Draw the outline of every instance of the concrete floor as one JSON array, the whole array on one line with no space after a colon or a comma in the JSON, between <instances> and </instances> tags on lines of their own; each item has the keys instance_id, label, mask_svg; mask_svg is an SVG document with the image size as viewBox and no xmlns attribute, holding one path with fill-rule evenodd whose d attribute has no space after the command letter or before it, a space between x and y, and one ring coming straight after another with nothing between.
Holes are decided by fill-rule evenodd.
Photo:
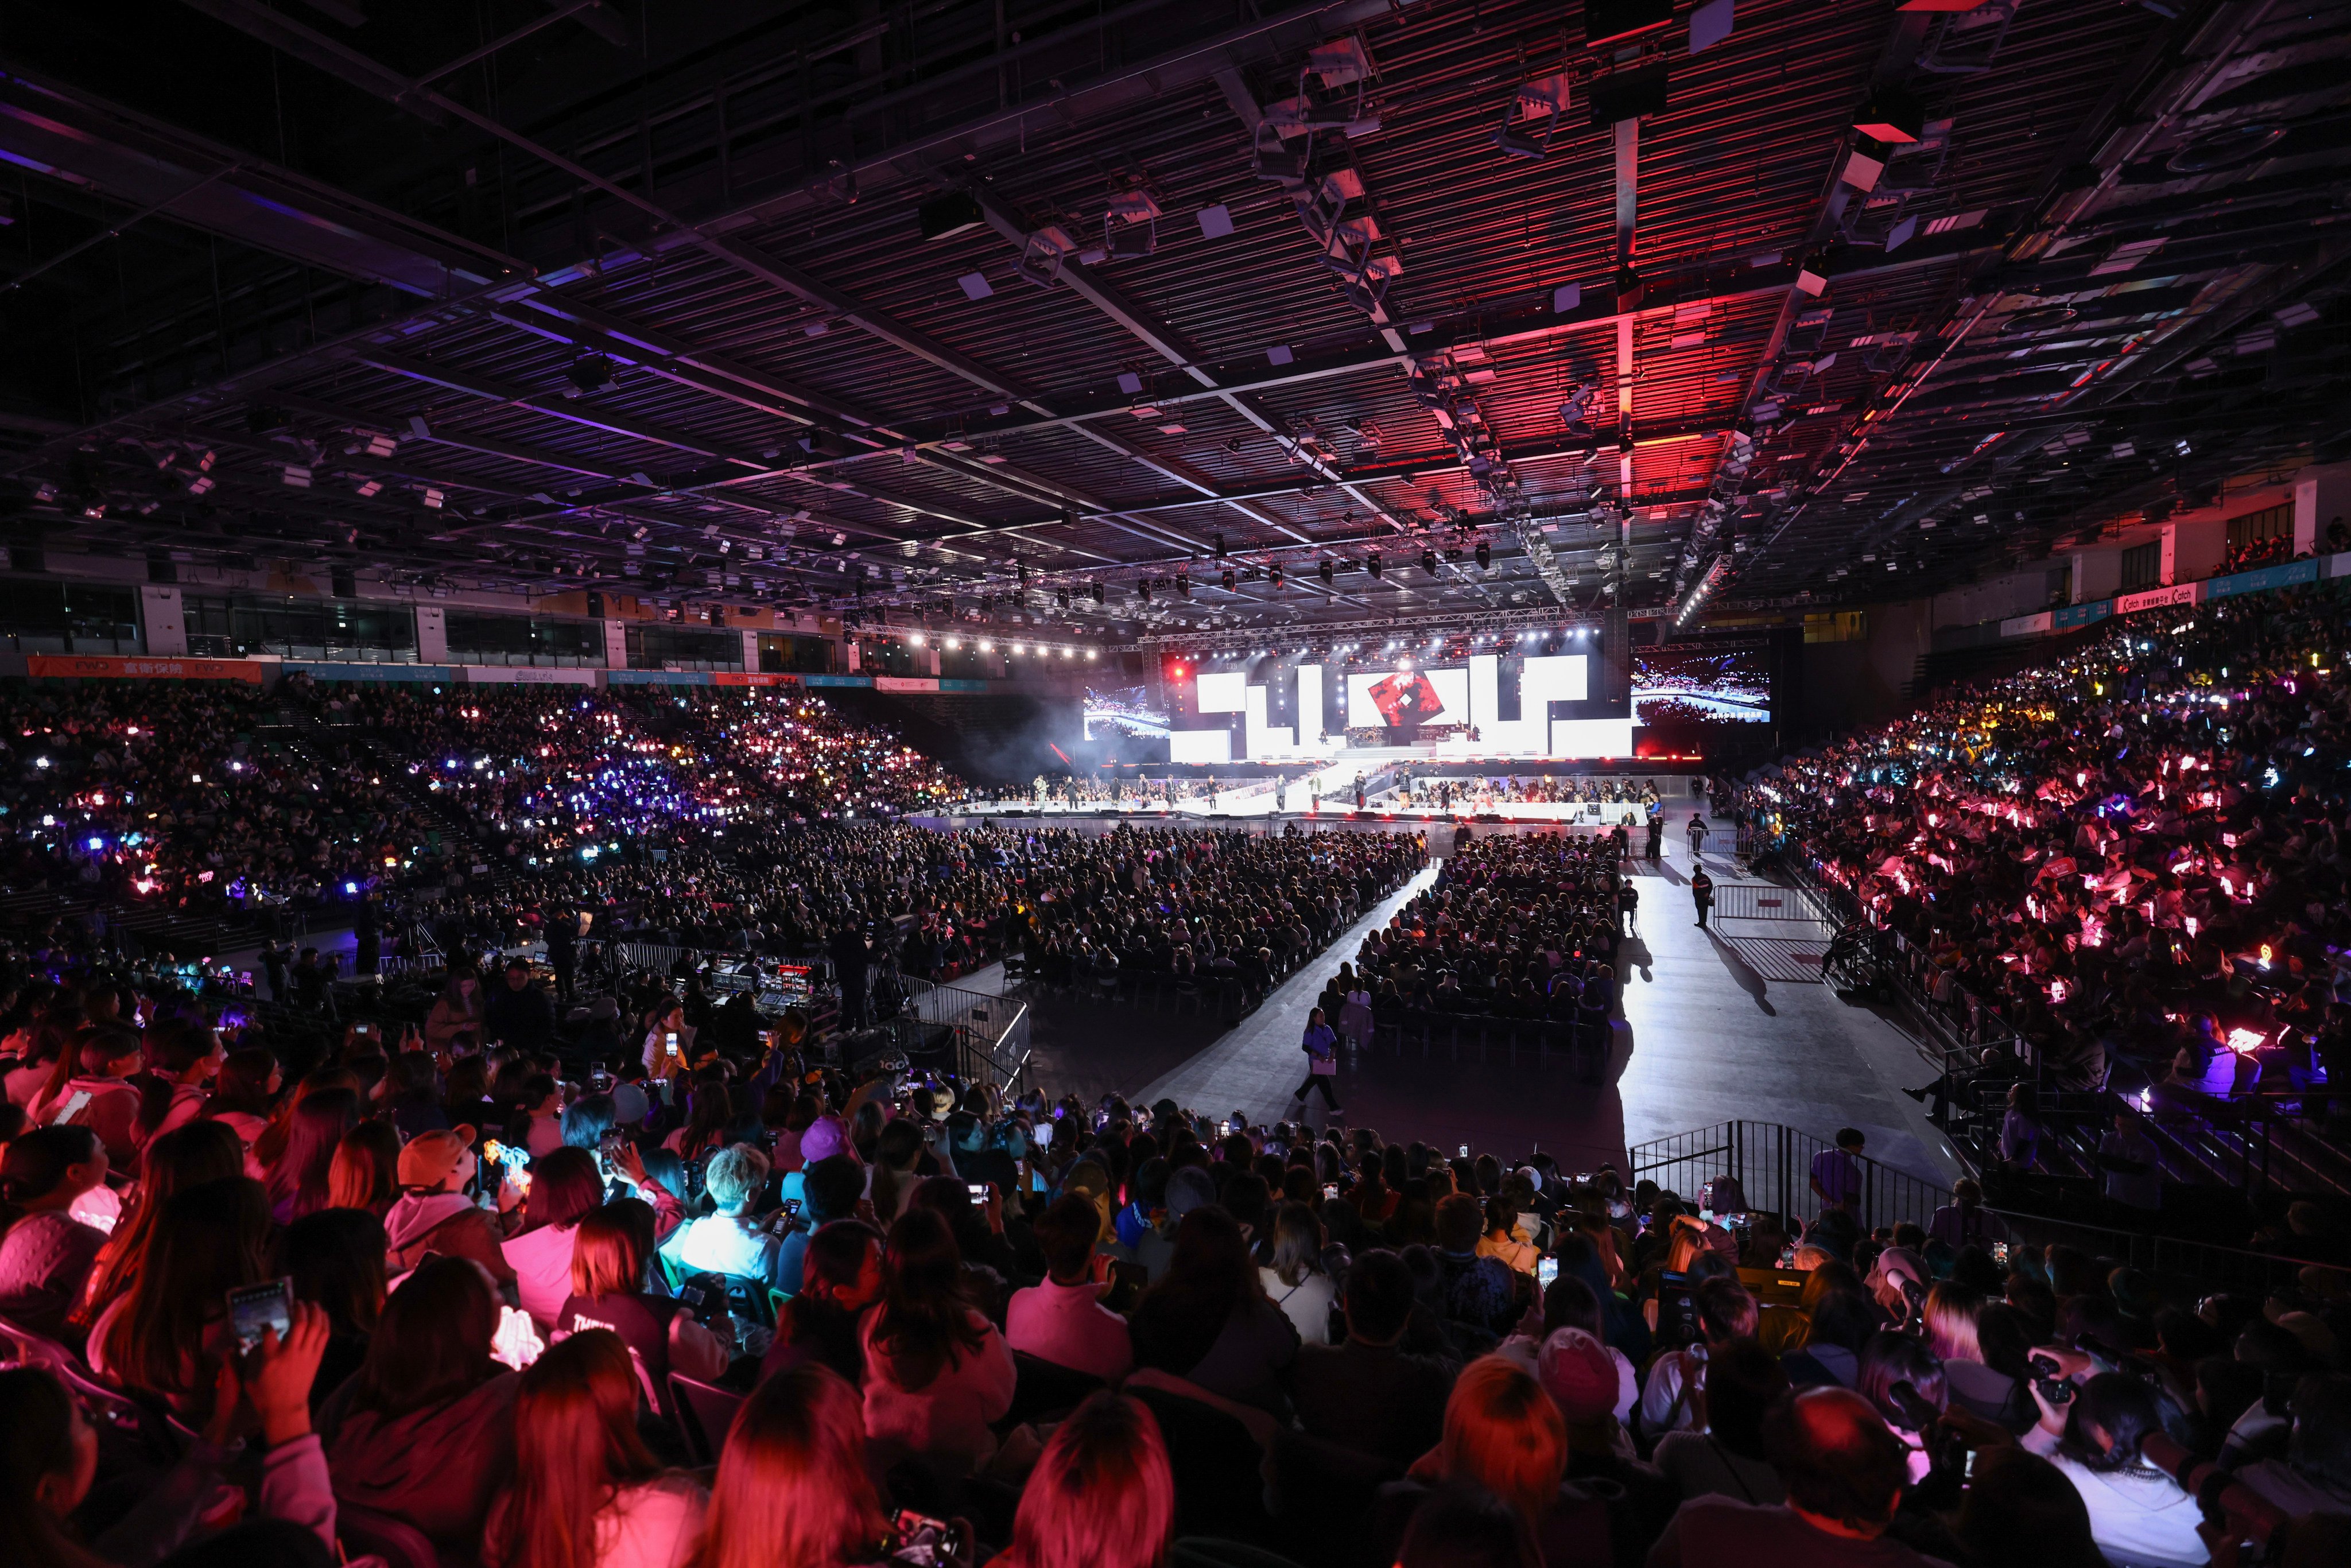
<instances>
[{"instance_id":1,"label":"concrete floor","mask_svg":"<svg viewBox=\"0 0 2351 1568\"><path fill-rule=\"evenodd\" d=\"M1845 1124L1863 1129L1873 1158L1940 1183L1960 1170L1949 1144L1899 1089L1931 1077L1909 1036L1869 1008L1846 1004L1817 979L1817 956L1829 933L1811 922L1730 921L1699 932L1687 892L1687 850L1676 844L1662 865L1635 867L1643 902L1637 938L1624 945L1624 1014L1604 1082L1580 1083L1564 1061L1538 1064L1530 1048L1512 1057L1502 1040L1418 1042L1348 1053L1335 1082L1350 1125L1375 1127L1384 1136L1499 1151L1550 1150L1571 1170L1625 1156L1628 1145L1732 1119L1782 1124L1826 1138ZM1035 998L1033 1080L1050 1092L1093 1097L1113 1089L1144 1103L1165 1096L1210 1116L1239 1112L1255 1121L1282 1118L1305 1072L1298 1040L1324 978L1359 946L1363 933L1426 884L1427 873L1379 907L1235 1028L1172 1011ZM1738 880L1729 855L1708 852L1705 864L1719 886ZM990 969L956 984L995 990L998 974ZM1318 1127L1327 1117L1319 1095L1307 1114Z\"/></svg>"}]
</instances>

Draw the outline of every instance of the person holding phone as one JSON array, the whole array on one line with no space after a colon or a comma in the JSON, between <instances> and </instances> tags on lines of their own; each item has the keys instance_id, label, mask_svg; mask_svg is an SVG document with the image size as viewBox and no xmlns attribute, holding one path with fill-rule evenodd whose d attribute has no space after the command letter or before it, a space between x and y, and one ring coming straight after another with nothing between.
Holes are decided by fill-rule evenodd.
<instances>
[{"instance_id":1,"label":"person holding phone","mask_svg":"<svg viewBox=\"0 0 2351 1568\"><path fill-rule=\"evenodd\" d=\"M172 1470L154 1481L154 1500L187 1500L188 1506L146 1506L132 1511L88 1547L68 1524L98 1481L99 1437L81 1402L53 1371L31 1364L0 1370L0 1430L10 1434L0 1490L16 1501L0 1521L0 1562L103 1568L116 1562L157 1563L172 1555L201 1525L195 1503L216 1498L242 1430L256 1424L262 1446L257 1517L291 1523L316 1534L328 1559L337 1551L337 1500L319 1438L312 1430L308 1400L329 1335L323 1311L293 1301L285 1332L272 1331L221 1370L212 1415Z\"/></svg>"}]
</instances>

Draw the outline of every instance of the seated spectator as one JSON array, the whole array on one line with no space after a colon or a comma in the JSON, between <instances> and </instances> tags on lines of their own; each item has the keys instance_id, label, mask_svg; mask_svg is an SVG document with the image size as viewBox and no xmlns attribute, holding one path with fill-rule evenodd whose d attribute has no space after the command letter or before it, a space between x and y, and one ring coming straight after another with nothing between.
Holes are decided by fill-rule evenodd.
<instances>
[{"instance_id":1,"label":"seated spectator","mask_svg":"<svg viewBox=\"0 0 2351 1568\"><path fill-rule=\"evenodd\" d=\"M80 1298L108 1238L105 1232L73 1218L69 1211L78 1199L105 1184L108 1155L96 1131L83 1126L48 1126L24 1133L9 1143L0 1163L0 1220L6 1228L0 1239L0 1315L32 1332L54 1338L65 1332L68 1315Z\"/></svg>"},{"instance_id":2,"label":"seated spectator","mask_svg":"<svg viewBox=\"0 0 2351 1568\"><path fill-rule=\"evenodd\" d=\"M864 1169L853 1158L837 1154L819 1160L785 1177L787 1184L799 1180L801 1211L789 1229L780 1238L776 1262L778 1288L795 1295L803 1290L804 1254L818 1228L853 1217L863 1193Z\"/></svg>"},{"instance_id":3,"label":"seated spectator","mask_svg":"<svg viewBox=\"0 0 2351 1568\"><path fill-rule=\"evenodd\" d=\"M1485 1489L1467 1482L1437 1489L1414 1512L1396 1555L1396 1568L1544 1568L1544 1559L1531 1527L1520 1512Z\"/></svg>"},{"instance_id":4,"label":"seated spectator","mask_svg":"<svg viewBox=\"0 0 2351 1568\"><path fill-rule=\"evenodd\" d=\"M141 1176L102 1250L69 1320L84 1335L102 1311L131 1290L159 1244L162 1215L171 1197L187 1187L244 1175L243 1149L233 1131L214 1122L198 1122L161 1135L145 1150Z\"/></svg>"},{"instance_id":5,"label":"seated spectator","mask_svg":"<svg viewBox=\"0 0 2351 1568\"><path fill-rule=\"evenodd\" d=\"M558 1147L532 1166L530 1188L521 1208L522 1226L501 1243L501 1253L515 1280L518 1303L543 1332L556 1323L568 1296L574 1293L573 1257L580 1223L603 1202L605 1185L593 1156L581 1150Z\"/></svg>"},{"instance_id":6,"label":"seated spectator","mask_svg":"<svg viewBox=\"0 0 2351 1568\"><path fill-rule=\"evenodd\" d=\"M290 1280L296 1300L314 1304L325 1314L328 1334L313 1394L314 1403L322 1401L363 1363L387 1297L384 1232L381 1222L363 1209L327 1208L298 1220L283 1234L277 1263Z\"/></svg>"},{"instance_id":7,"label":"seated spectator","mask_svg":"<svg viewBox=\"0 0 2351 1568\"><path fill-rule=\"evenodd\" d=\"M1788 1376L1778 1360L1753 1342L1738 1342L1708 1358L1702 1377L1709 1426L1704 1432L1686 1428L1669 1433L1657 1443L1653 1458L1657 1468L1677 1486L1684 1499L1710 1495L1732 1497L1752 1504L1784 1503L1787 1491L1769 1459L1762 1433L1766 1412L1789 1388Z\"/></svg>"},{"instance_id":8,"label":"seated spectator","mask_svg":"<svg viewBox=\"0 0 2351 1568\"><path fill-rule=\"evenodd\" d=\"M1535 1379L1506 1357L1486 1356L1466 1367L1450 1393L1438 1445L1412 1465L1406 1479L1382 1489L1384 1511L1418 1507L1430 1490L1451 1484L1474 1484L1494 1494L1511 1508L1536 1536L1546 1568L1612 1563L1611 1534L1605 1505L1565 1480L1569 1456L1564 1421L1558 1407Z\"/></svg>"},{"instance_id":9,"label":"seated spectator","mask_svg":"<svg viewBox=\"0 0 2351 1568\"><path fill-rule=\"evenodd\" d=\"M1323 1228L1310 1206L1291 1200L1279 1205L1273 1213L1272 1262L1259 1270L1261 1284L1270 1300L1292 1322L1303 1344L1318 1345L1329 1343L1331 1310L1337 1293L1337 1284L1322 1266Z\"/></svg>"},{"instance_id":10,"label":"seated spectator","mask_svg":"<svg viewBox=\"0 0 2351 1568\"><path fill-rule=\"evenodd\" d=\"M723 1376L733 1356L731 1332L724 1335L701 1322L684 1301L652 1291L649 1275L654 1254L654 1212L640 1199L623 1198L589 1210L572 1229L566 1297L549 1317L554 1340L598 1329L616 1334L628 1351L653 1409L669 1407L667 1375L673 1371L705 1383Z\"/></svg>"},{"instance_id":11,"label":"seated spectator","mask_svg":"<svg viewBox=\"0 0 2351 1568\"><path fill-rule=\"evenodd\" d=\"M1737 1342L1755 1338L1760 1320L1757 1301L1735 1279L1701 1280L1694 1290L1700 1343L1662 1352L1650 1363L1637 1416L1645 1437L1655 1438L1667 1432L1686 1429L1702 1431L1708 1427L1701 1374L1708 1357Z\"/></svg>"},{"instance_id":12,"label":"seated spectator","mask_svg":"<svg viewBox=\"0 0 2351 1568\"><path fill-rule=\"evenodd\" d=\"M762 1382L736 1414L721 1452L701 1535L683 1568L824 1568L872 1563L887 1534L888 1522L869 1471L857 1392L825 1367L802 1365Z\"/></svg>"},{"instance_id":13,"label":"seated spectator","mask_svg":"<svg viewBox=\"0 0 2351 1568\"><path fill-rule=\"evenodd\" d=\"M89 1358L92 1370L120 1385L167 1405L184 1418L200 1421L212 1407L221 1364L235 1347L225 1303L228 1292L268 1278L271 1230L265 1190L250 1178L235 1176L182 1189L168 1201L158 1222L158 1244L130 1291L101 1311L89 1333Z\"/></svg>"},{"instance_id":14,"label":"seated spectator","mask_svg":"<svg viewBox=\"0 0 2351 1568\"><path fill-rule=\"evenodd\" d=\"M669 1568L682 1561L701 1530L707 1494L688 1477L663 1470L637 1432L638 1381L631 1347L613 1331L589 1328L551 1345L520 1377L514 1401L514 1474L492 1510L482 1557L488 1568Z\"/></svg>"},{"instance_id":15,"label":"seated spectator","mask_svg":"<svg viewBox=\"0 0 2351 1568\"><path fill-rule=\"evenodd\" d=\"M135 1169L141 1139L139 1125L142 1100L137 1087L129 1081L140 1072L145 1064L139 1030L119 1024L91 1026L72 1056L79 1071L63 1082L54 1086L34 1112L35 1120L44 1124L88 1127L99 1137L113 1168L126 1172Z\"/></svg>"},{"instance_id":16,"label":"seated spectator","mask_svg":"<svg viewBox=\"0 0 2351 1568\"><path fill-rule=\"evenodd\" d=\"M1700 1495L1683 1503L1647 1555L1648 1568L1691 1568L1732 1562L1761 1568L1933 1568L1937 1563L1886 1536L1904 1492L1906 1457L1875 1409L1857 1395L1839 1388L1807 1389L1777 1403L1764 1418L1765 1445L1788 1495L1785 1504L1759 1504L1723 1495Z\"/></svg>"},{"instance_id":17,"label":"seated spectator","mask_svg":"<svg viewBox=\"0 0 2351 1568\"><path fill-rule=\"evenodd\" d=\"M1968 1563L2001 1564L2001 1568L2113 1568L2092 1537L2090 1519L2081 1495L2056 1465L2017 1446L1995 1446L1978 1450L1960 1508L1951 1523L1952 1535Z\"/></svg>"},{"instance_id":18,"label":"seated spectator","mask_svg":"<svg viewBox=\"0 0 2351 1568\"><path fill-rule=\"evenodd\" d=\"M268 1186L276 1222L286 1225L316 1209L329 1206L331 1168L340 1144L360 1119L360 1102L356 1090L340 1085L318 1088L303 1095L293 1108L283 1149L269 1165Z\"/></svg>"},{"instance_id":19,"label":"seated spectator","mask_svg":"<svg viewBox=\"0 0 2351 1568\"><path fill-rule=\"evenodd\" d=\"M771 1344L760 1364L762 1381L805 1364L826 1365L854 1385L864 1378L862 1332L866 1314L882 1298L887 1280L883 1261L883 1236L872 1228L856 1219L836 1219L817 1228L802 1251L802 1289L783 1304Z\"/></svg>"},{"instance_id":20,"label":"seated spectator","mask_svg":"<svg viewBox=\"0 0 2351 1568\"><path fill-rule=\"evenodd\" d=\"M751 1145L737 1144L721 1151L708 1161L704 1182L716 1212L680 1226L662 1245L662 1252L683 1274L715 1272L755 1281L763 1287L784 1288L781 1239L752 1210L766 1183L769 1168L766 1156Z\"/></svg>"},{"instance_id":21,"label":"seated spectator","mask_svg":"<svg viewBox=\"0 0 2351 1568\"><path fill-rule=\"evenodd\" d=\"M2158 1396L2148 1384L2126 1373L2107 1373L2088 1377L2062 1415L2062 1433L2050 1458L2080 1494L2088 1511L2094 1541L2111 1560L2137 1568L2192 1568L2208 1561L2209 1552L2198 1531L2201 1516L2195 1499L2182 1490L2170 1476L2144 1460L2139 1448L2145 1437L2163 1430ZM2055 1415L2044 1403L2042 1430L2045 1435Z\"/></svg>"},{"instance_id":22,"label":"seated spectator","mask_svg":"<svg viewBox=\"0 0 2351 1568\"><path fill-rule=\"evenodd\" d=\"M1175 1481L1155 1417L1141 1401L1107 1390L1094 1394L1057 1427L1023 1488L1008 1550L998 1561L1008 1568L1159 1568L1165 1561L1176 1511Z\"/></svg>"},{"instance_id":23,"label":"seated spectator","mask_svg":"<svg viewBox=\"0 0 2351 1568\"><path fill-rule=\"evenodd\" d=\"M2301 1379L2290 1402L2294 1424L2284 1459L2259 1459L2236 1472L2240 1480L2296 1521L2316 1514L2351 1514L2351 1375L2313 1375Z\"/></svg>"},{"instance_id":24,"label":"seated spectator","mask_svg":"<svg viewBox=\"0 0 2351 1568\"><path fill-rule=\"evenodd\" d=\"M422 1133L402 1147L397 1166L401 1194L385 1216L388 1273L396 1278L416 1269L428 1255L465 1259L481 1265L502 1291L515 1284L515 1271L505 1257L500 1222L479 1207L464 1189L473 1182L478 1166L468 1129ZM511 1197L511 1188L501 1184L501 1200Z\"/></svg>"},{"instance_id":25,"label":"seated spectator","mask_svg":"<svg viewBox=\"0 0 2351 1568\"><path fill-rule=\"evenodd\" d=\"M1134 1362L1127 1321L1102 1304L1107 1270L1097 1270L1095 1247L1101 1218L1091 1199L1071 1192L1056 1200L1034 1223L1033 1231L1049 1270L1044 1282L1013 1292L1008 1307L1004 1339L1012 1349L1113 1383L1123 1376Z\"/></svg>"},{"instance_id":26,"label":"seated spectator","mask_svg":"<svg viewBox=\"0 0 2351 1568\"><path fill-rule=\"evenodd\" d=\"M963 1295L959 1254L945 1220L932 1210L914 1207L898 1220L889 1232L885 1291L862 1330L866 1365L865 1423L868 1437L899 1456L921 1456L946 1473L968 1473L993 1455L998 1440L988 1426L1009 1409L1017 1379L1012 1356L1000 1333Z\"/></svg>"},{"instance_id":27,"label":"seated spectator","mask_svg":"<svg viewBox=\"0 0 2351 1568\"><path fill-rule=\"evenodd\" d=\"M1128 1322L1137 1364L1194 1383L1212 1395L1263 1410L1282 1421L1290 1414L1281 1380L1300 1352L1298 1330L1267 1297L1239 1227L1224 1209L1211 1205L1188 1211L1176 1228L1171 1260L1164 1275L1156 1276L1139 1299Z\"/></svg>"},{"instance_id":28,"label":"seated spectator","mask_svg":"<svg viewBox=\"0 0 2351 1568\"><path fill-rule=\"evenodd\" d=\"M1503 1343L1497 1353L1510 1356L1531 1372L1536 1372L1541 1346L1556 1330L1571 1327L1580 1329L1602 1343L1617 1374L1617 1393L1612 1412L1620 1427L1629 1430L1639 1395L1637 1375L1632 1362L1623 1352L1606 1343L1606 1314L1593 1286L1583 1278L1565 1270L1564 1262L1560 1276L1544 1289L1541 1316L1538 1333L1525 1333L1526 1325Z\"/></svg>"},{"instance_id":29,"label":"seated spectator","mask_svg":"<svg viewBox=\"0 0 2351 1568\"><path fill-rule=\"evenodd\" d=\"M1517 1272L1498 1259L1479 1255L1478 1249L1484 1231L1484 1215L1478 1198L1456 1192L1437 1202L1436 1215L1440 1300L1448 1328L1464 1351L1477 1354L1494 1347L1514 1325L1520 1310Z\"/></svg>"},{"instance_id":30,"label":"seated spectator","mask_svg":"<svg viewBox=\"0 0 2351 1568\"><path fill-rule=\"evenodd\" d=\"M1947 1405L1943 1367L1926 1343L1909 1335L1882 1330L1865 1343L1859 1361L1855 1389L1878 1410L1895 1438L1905 1447L1909 1481L1914 1485L1925 1479L1932 1466L1928 1443Z\"/></svg>"},{"instance_id":31,"label":"seated spectator","mask_svg":"<svg viewBox=\"0 0 2351 1568\"><path fill-rule=\"evenodd\" d=\"M423 1533L446 1556L459 1560L477 1549L496 1491L508 1472L513 1450L512 1406L518 1390L518 1377L491 1358L500 1309L493 1281L483 1266L467 1258L443 1255L418 1267L391 1296L360 1369L322 1406L319 1422L337 1498L397 1519Z\"/></svg>"},{"instance_id":32,"label":"seated spectator","mask_svg":"<svg viewBox=\"0 0 2351 1568\"><path fill-rule=\"evenodd\" d=\"M257 1490L258 1514L308 1532L308 1557L329 1563L336 1545L336 1507L319 1439L310 1429L308 1401L327 1330L316 1310L298 1302L283 1340L272 1330L225 1384L220 1407L170 1471L155 1479L140 1506L116 1513L113 1524L84 1545L75 1518L99 1477L100 1439L75 1394L48 1369L23 1364L0 1372L0 1562L25 1568L105 1568L161 1563L201 1529L205 1511L216 1507L228 1476L235 1416L249 1404L263 1445Z\"/></svg>"},{"instance_id":33,"label":"seated spectator","mask_svg":"<svg viewBox=\"0 0 2351 1568\"><path fill-rule=\"evenodd\" d=\"M402 1147L397 1132L388 1122L371 1119L358 1124L346 1134L335 1152L329 1176L329 1200L331 1207L364 1209L381 1221L400 1195L398 1170Z\"/></svg>"},{"instance_id":34,"label":"seated spectator","mask_svg":"<svg viewBox=\"0 0 2351 1568\"><path fill-rule=\"evenodd\" d=\"M1290 1385L1301 1426L1314 1437L1403 1464L1433 1448L1442 1435L1445 1409L1457 1370L1453 1364L1432 1356L1407 1354L1399 1349L1415 1301L1411 1272L1396 1253L1379 1249L1357 1256L1348 1270L1342 1301L1347 1336L1336 1345L1314 1343L1301 1347Z\"/></svg>"}]
</instances>

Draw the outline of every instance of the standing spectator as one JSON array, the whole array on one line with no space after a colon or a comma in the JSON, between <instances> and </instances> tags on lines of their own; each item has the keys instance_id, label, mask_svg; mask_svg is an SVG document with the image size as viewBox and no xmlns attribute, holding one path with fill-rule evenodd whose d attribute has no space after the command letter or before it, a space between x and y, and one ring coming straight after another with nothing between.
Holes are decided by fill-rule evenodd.
<instances>
[{"instance_id":1,"label":"standing spectator","mask_svg":"<svg viewBox=\"0 0 2351 1568\"><path fill-rule=\"evenodd\" d=\"M1865 1145L1865 1135L1858 1129L1845 1126L1835 1134L1835 1148L1821 1151L1811 1160L1809 1186L1824 1211L1833 1208L1857 1218L1865 1185L1859 1161Z\"/></svg>"},{"instance_id":2,"label":"standing spectator","mask_svg":"<svg viewBox=\"0 0 2351 1568\"><path fill-rule=\"evenodd\" d=\"M1713 900L1714 882L1700 864L1693 869L1689 883L1696 916L1696 925L1702 930L1706 928Z\"/></svg>"},{"instance_id":3,"label":"standing spectator","mask_svg":"<svg viewBox=\"0 0 2351 1568\"><path fill-rule=\"evenodd\" d=\"M460 1054L479 1051L486 1038L485 1008L479 974L469 963L453 962L443 989L425 1018L423 1043L433 1051Z\"/></svg>"},{"instance_id":4,"label":"standing spectator","mask_svg":"<svg viewBox=\"0 0 2351 1568\"><path fill-rule=\"evenodd\" d=\"M544 987L531 978L528 960L517 954L506 966L503 984L489 998L485 1009L484 1026L486 1039L532 1054L542 1051L554 1036L555 1019L553 1005Z\"/></svg>"},{"instance_id":5,"label":"standing spectator","mask_svg":"<svg viewBox=\"0 0 2351 1568\"><path fill-rule=\"evenodd\" d=\"M2095 1158L2109 1214L2116 1224L2132 1230L2152 1229L2162 1206L2164 1179L2157 1149L2130 1111L2116 1105L2110 1130L2101 1137Z\"/></svg>"}]
</instances>

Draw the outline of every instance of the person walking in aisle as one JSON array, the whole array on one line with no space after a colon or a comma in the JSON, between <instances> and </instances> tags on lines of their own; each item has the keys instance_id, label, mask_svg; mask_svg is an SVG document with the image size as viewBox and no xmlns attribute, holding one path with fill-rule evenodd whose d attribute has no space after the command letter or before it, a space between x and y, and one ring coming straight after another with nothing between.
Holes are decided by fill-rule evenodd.
<instances>
[{"instance_id":1,"label":"person walking in aisle","mask_svg":"<svg viewBox=\"0 0 2351 1568\"><path fill-rule=\"evenodd\" d=\"M1337 1035L1325 1020L1323 1009L1317 1008L1311 1011L1300 1047L1309 1059L1307 1076L1293 1096L1292 1120L1302 1120L1309 1093L1320 1091L1333 1118L1343 1114L1343 1109L1335 1095Z\"/></svg>"},{"instance_id":2,"label":"person walking in aisle","mask_svg":"<svg viewBox=\"0 0 2351 1568\"><path fill-rule=\"evenodd\" d=\"M1701 858L1704 841L1708 831L1708 826L1700 812L1694 810L1689 820L1687 831L1689 848L1693 862L1698 862Z\"/></svg>"},{"instance_id":3,"label":"person walking in aisle","mask_svg":"<svg viewBox=\"0 0 2351 1568\"><path fill-rule=\"evenodd\" d=\"M1699 929L1706 929L1712 902L1714 883L1701 865L1693 871L1690 884L1697 917L1696 923Z\"/></svg>"},{"instance_id":4,"label":"person walking in aisle","mask_svg":"<svg viewBox=\"0 0 2351 1568\"><path fill-rule=\"evenodd\" d=\"M1620 878L1616 899L1620 934L1625 936L1634 935L1639 894L1629 877Z\"/></svg>"}]
</instances>

